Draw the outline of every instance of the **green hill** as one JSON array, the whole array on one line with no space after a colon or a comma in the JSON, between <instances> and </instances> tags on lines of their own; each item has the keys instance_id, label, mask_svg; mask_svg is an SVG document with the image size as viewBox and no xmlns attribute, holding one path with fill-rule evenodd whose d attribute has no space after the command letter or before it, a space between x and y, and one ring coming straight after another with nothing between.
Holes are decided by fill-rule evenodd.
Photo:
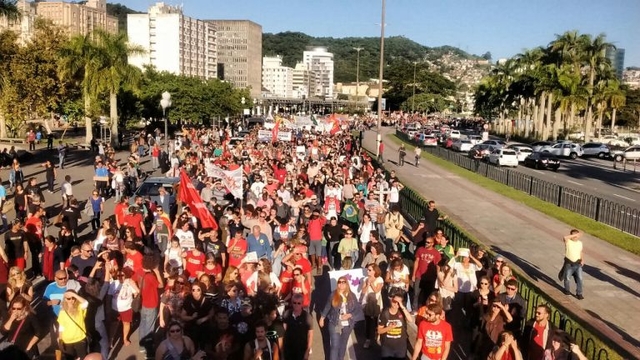
<instances>
[{"instance_id":1,"label":"green hill","mask_svg":"<svg viewBox=\"0 0 640 360\"><path fill-rule=\"evenodd\" d=\"M283 66L295 67L296 63L302 60L303 51L310 46L320 46L327 47L328 51L334 54L334 82L350 82L356 80L356 67L357 53L353 48L358 47L364 48L360 53L360 79L377 78L379 65L380 41L379 37L351 37L343 38L321 37L314 37L298 32L284 32L275 34L267 33L263 34L263 56L270 56L279 55L283 57ZM385 38L385 61L387 65L396 61L409 62L429 60L436 60L448 53L464 59L479 58L454 47L447 46L431 48L424 46L402 36Z\"/></svg>"}]
</instances>

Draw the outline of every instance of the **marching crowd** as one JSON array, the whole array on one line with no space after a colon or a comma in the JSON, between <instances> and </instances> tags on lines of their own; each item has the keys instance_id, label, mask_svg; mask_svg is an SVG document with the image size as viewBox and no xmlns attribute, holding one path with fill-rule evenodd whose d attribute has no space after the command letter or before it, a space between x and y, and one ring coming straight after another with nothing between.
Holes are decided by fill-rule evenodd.
<instances>
[{"instance_id":1,"label":"marching crowd","mask_svg":"<svg viewBox=\"0 0 640 360\"><path fill-rule=\"evenodd\" d=\"M205 359L296 360L319 358L312 350L314 320L330 338L329 360L344 360L349 339L357 323L364 322L365 348L377 348L382 359L407 359L408 325L418 327L412 359L445 359L451 354L454 331L473 332L473 357L480 359L584 359L578 347L549 321L549 307L537 306L534 319L526 319L527 304L518 293L518 284L502 256L491 263L482 249L454 249L437 222L446 219L432 200L417 224L407 231L401 210L400 193L403 187L394 171L378 168L361 146L365 127L356 121L335 132L294 131L291 142L260 142L255 130L233 146L228 142L232 131L184 128L164 159L158 134L141 134L132 145L131 154L124 165L109 146L96 146L95 190L75 198L69 174L61 185L62 211L51 221L61 229L49 227L44 194L33 177L26 187L18 159L11 166L12 196L0 186L0 205L12 197L16 216L10 223L3 213L4 242L0 248L0 331L4 336L0 351L14 359L39 357L37 342L50 335L59 359L109 359L117 345L130 346L131 333L137 328L140 351L155 360ZM173 178L190 179L159 186L155 197L131 196L144 166ZM49 322L33 311L34 287L24 271L30 261L32 276L42 276L47 283L42 299L48 308ZM224 172L241 171L241 183L213 175L212 166ZM92 231L84 236L77 234L80 221L90 222ZM330 289L319 284L329 279L328 270L339 274ZM114 213L104 213L107 197L116 201ZM49 161L43 167L55 179L56 166ZM196 189L199 197L185 199L186 188ZM229 188L240 185L242 197L237 198ZM53 193L53 179L46 188Z\"/></svg>"}]
</instances>

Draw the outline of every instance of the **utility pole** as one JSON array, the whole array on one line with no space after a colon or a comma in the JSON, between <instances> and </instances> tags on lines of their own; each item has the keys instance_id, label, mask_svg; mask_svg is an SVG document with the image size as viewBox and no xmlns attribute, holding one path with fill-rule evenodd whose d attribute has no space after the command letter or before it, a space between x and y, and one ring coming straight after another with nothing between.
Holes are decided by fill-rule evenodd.
<instances>
[{"instance_id":1,"label":"utility pole","mask_svg":"<svg viewBox=\"0 0 640 360\"><path fill-rule=\"evenodd\" d=\"M357 58L356 77L356 112L359 108L359 84L360 86L359 79L359 65L360 51L364 49L365 48L359 47L352 48L357 51Z\"/></svg>"},{"instance_id":2,"label":"utility pole","mask_svg":"<svg viewBox=\"0 0 640 360\"><path fill-rule=\"evenodd\" d=\"M386 0L382 0L381 19L380 53L379 74L379 87L377 115L378 116L377 123L377 140L376 155L379 156L379 146L382 140L380 130L381 132L382 110L382 99L383 87L384 65L384 46L385 22Z\"/></svg>"}]
</instances>

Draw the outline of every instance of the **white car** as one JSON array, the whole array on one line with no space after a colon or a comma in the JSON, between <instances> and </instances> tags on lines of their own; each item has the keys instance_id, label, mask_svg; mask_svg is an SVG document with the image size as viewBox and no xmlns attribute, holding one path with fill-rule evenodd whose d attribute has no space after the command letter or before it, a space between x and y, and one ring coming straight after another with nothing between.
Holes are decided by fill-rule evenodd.
<instances>
[{"instance_id":1,"label":"white car","mask_svg":"<svg viewBox=\"0 0 640 360\"><path fill-rule=\"evenodd\" d=\"M460 152L466 152L470 151L473 146L474 146L470 140L462 139L457 138L453 142L451 148L452 150Z\"/></svg>"},{"instance_id":2,"label":"white car","mask_svg":"<svg viewBox=\"0 0 640 360\"><path fill-rule=\"evenodd\" d=\"M517 154L519 162L524 162L527 156L528 156L533 153L533 149L530 146L522 144L523 145L517 144L513 144L515 145L509 145L507 148L515 150Z\"/></svg>"},{"instance_id":3,"label":"white car","mask_svg":"<svg viewBox=\"0 0 640 360\"><path fill-rule=\"evenodd\" d=\"M481 143L483 144L490 145L495 147L498 148L506 147L507 146L506 142L505 142L501 140L487 140Z\"/></svg>"},{"instance_id":4,"label":"white car","mask_svg":"<svg viewBox=\"0 0 640 360\"><path fill-rule=\"evenodd\" d=\"M537 141L539 142L535 142L530 145L532 148L534 152L541 152L544 147L553 145L553 143L546 141Z\"/></svg>"},{"instance_id":5,"label":"white car","mask_svg":"<svg viewBox=\"0 0 640 360\"><path fill-rule=\"evenodd\" d=\"M434 135L430 134L424 136L423 145L424 146L428 146L437 147L438 145L438 138Z\"/></svg>"},{"instance_id":6,"label":"white car","mask_svg":"<svg viewBox=\"0 0 640 360\"><path fill-rule=\"evenodd\" d=\"M640 145L636 145L638 146L633 146L629 147L623 151L613 151L612 155L615 161L621 161L625 159L628 161L640 161Z\"/></svg>"},{"instance_id":7,"label":"white car","mask_svg":"<svg viewBox=\"0 0 640 360\"><path fill-rule=\"evenodd\" d=\"M604 158L610 156L610 151L609 147L605 144L597 142L591 142L582 145L583 152L583 156L596 156L600 158Z\"/></svg>"},{"instance_id":8,"label":"white car","mask_svg":"<svg viewBox=\"0 0 640 360\"><path fill-rule=\"evenodd\" d=\"M468 138L472 143L473 145L477 145L482 143L483 141L481 136L479 135L469 135Z\"/></svg>"},{"instance_id":9,"label":"white car","mask_svg":"<svg viewBox=\"0 0 640 360\"><path fill-rule=\"evenodd\" d=\"M562 157L570 157L571 159L575 159L583 155L583 151L582 147L578 144L573 143L569 142L563 142L550 146L546 146L541 148L540 152L549 152L557 156Z\"/></svg>"},{"instance_id":10,"label":"white car","mask_svg":"<svg viewBox=\"0 0 640 360\"><path fill-rule=\"evenodd\" d=\"M598 140L603 143L612 146L623 147L627 147L629 144L623 139L618 137L614 135L605 135L598 139Z\"/></svg>"},{"instance_id":11,"label":"white car","mask_svg":"<svg viewBox=\"0 0 640 360\"><path fill-rule=\"evenodd\" d=\"M512 149L500 148L496 148L489 154L488 161L493 164L500 166L508 166L517 167L519 163L517 153L516 151Z\"/></svg>"},{"instance_id":12,"label":"white car","mask_svg":"<svg viewBox=\"0 0 640 360\"><path fill-rule=\"evenodd\" d=\"M461 132L459 130L455 130L451 129L449 133L449 137L453 139L457 139L461 138Z\"/></svg>"}]
</instances>

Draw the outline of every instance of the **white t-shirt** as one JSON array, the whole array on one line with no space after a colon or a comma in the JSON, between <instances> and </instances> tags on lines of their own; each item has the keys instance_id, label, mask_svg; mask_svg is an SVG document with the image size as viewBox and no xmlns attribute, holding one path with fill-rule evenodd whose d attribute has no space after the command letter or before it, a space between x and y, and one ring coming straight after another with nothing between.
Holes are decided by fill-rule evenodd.
<instances>
[{"instance_id":1,"label":"white t-shirt","mask_svg":"<svg viewBox=\"0 0 640 360\"><path fill-rule=\"evenodd\" d=\"M364 244L368 243L370 240L370 232L374 230L375 230L375 225L371 220L368 224L362 223L360 226L360 232L361 230L360 237L360 241L363 245Z\"/></svg>"},{"instance_id":2,"label":"white t-shirt","mask_svg":"<svg viewBox=\"0 0 640 360\"><path fill-rule=\"evenodd\" d=\"M394 187L391 187L389 195L389 202L394 203L398 203L399 201L399 192L397 187L393 186Z\"/></svg>"},{"instance_id":3,"label":"white t-shirt","mask_svg":"<svg viewBox=\"0 0 640 360\"><path fill-rule=\"evenodd\" d=\"M195 248L195 239L193 233L190 231L183 231L182 229L179 229L175 232L175 236L179 238L180 240L180 245L183 249L190 250L194 248Z\"/></svg>"},{"instance_id":4,"label":"white t-shirt","mask_svg":"<svg viewBox=\"0 0 640 360\"><path fill-rule=\"evenodd\" d=\"M401 288L406 290L406 284L403 280L403 279L407 279L410 277L410 273L408 268L407 266L403 264L402 270L398 271L392 270L391 274L391 278L392 282L389 286L394 287Z\"/></svg>"},{"instance_id":5,"label":"white t-shirt","mask_svg":"<svg viewBox=\"0 0 640 360\"><path fill-rule=\"evenodd\" d=\"M470 263L468 269L465 269L462 265L462 263L458 263L456 262L454 266L457 275L459 292L464 293L471 293L477 289L477 281L476 272L481 269L474 263Z\"/></svg>"},{"instance_id":6,"label":"white t-shirt","mask_svg":"<svg viewBox=\"0 0 640 360\"><path fill-rule=\"evenodd\" d=\"M373 293L373 290L368 285L364 290L362 298L362 304L365 305L367 301L367 298L369 294ZM380 277L376 277L374 281L374 286L380 285L384 285L384 280ZM376 293L376 299L379 305L382 305L382 298L381 291L380 291ZM363 285L366 279L365 277L362 281Z\"/></svg>"}]
</instances>

